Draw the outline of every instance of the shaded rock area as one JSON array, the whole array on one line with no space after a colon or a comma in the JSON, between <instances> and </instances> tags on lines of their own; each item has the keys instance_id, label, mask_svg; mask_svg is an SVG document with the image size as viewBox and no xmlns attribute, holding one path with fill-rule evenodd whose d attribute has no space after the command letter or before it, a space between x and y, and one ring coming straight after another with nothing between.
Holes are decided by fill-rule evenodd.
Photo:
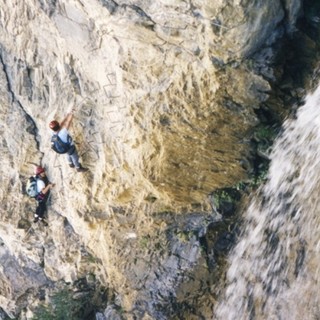
<instances>
[{"instance_id":1,"label":"shaded rock area","mask_svg":"<svg viewBox=\"0 0 320 320\"><path fill-rule=\"evenodd\" d=\"M0 245L0 318L32 319L40 306L50 306L62 292L82 306L73 316L77 319L211 319L213 306L223 285L224 269L228 252L236 240L240 219L237 215L243 196L249 195L263 180L268 164L268 151L283 121L302 100L306 89L311 86L317 59L318 35L313 28L318 25L318 10L307 1L290 0L254 1L173 1L169 2L92 0L46 1L24 1L0 5L0 128L1 132ZM53 119L61 120L73 106L76 110L71 132L80 154L82 164L90 169L89 173L79 174L69 167L64 156L59 156L50 149L48 123ZM49 227L32 223L36 202L25 195L25 181L39 164L45 166L50 180L56 184L51 193L47 215Z\"/></svg>"}]
</instances>

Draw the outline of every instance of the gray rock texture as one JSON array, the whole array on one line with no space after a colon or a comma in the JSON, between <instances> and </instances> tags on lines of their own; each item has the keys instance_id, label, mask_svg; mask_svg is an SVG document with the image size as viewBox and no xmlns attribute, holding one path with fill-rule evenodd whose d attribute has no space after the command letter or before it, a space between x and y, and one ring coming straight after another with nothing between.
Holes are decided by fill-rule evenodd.
<instances>
[{"instance_id":1,"label":"gray rock texture","mask_svg":"<svg viewBox=\"0 0 320 320\"><path fill-rule=\"evenodd\" d=\"M39 303L39 292L44 289L46 302L56 283L72 283L93 273L98 283L114 292L114 300L96 316L101 319L112 313L114 318L164 319L175 314L174 306L187 306L193 298L192 288L202 292L199 299L207 302L202 312L208 317L214 299L207 300L206 293L213 291L212 282L204 289L203 284L209 272L201 250L201 240L208 225L222 217L212 211L209 195L215 189L233 185L248 178L251 148L249 142L253 129L259 122L256 111L267 100L272 89L270 83L275 76L266 59L259 64L261 72L251 67L252 55L265 50L272 56L271 46L287 30L293 30L302 6L298 0L242 1L145 1L77 0L47 1L3 1L0 7L0 111L1 151L0 224L1 236L0 259L0 308L12 317L19 315L23 319L31 319L34 309ZM76 109L71 131L84 166L89 168L89 172L81 174L68 167L65 157L55 154L50 148L49 122L54 119L61 121L72 108ZM48 206L48 227L32 223L36 203L24 193L25 181L39 164L45 166L50 180L55 183ZM201 276L193 281L193 272L200 269ZM195 225L190 228L188 221L193 218Z\"/></svg>"}]
</instances>

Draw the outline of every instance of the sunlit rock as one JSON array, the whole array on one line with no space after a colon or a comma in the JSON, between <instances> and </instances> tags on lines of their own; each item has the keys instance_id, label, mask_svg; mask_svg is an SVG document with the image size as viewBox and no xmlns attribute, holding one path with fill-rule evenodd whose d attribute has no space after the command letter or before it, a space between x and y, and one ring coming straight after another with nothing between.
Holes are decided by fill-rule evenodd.
<instances>
[{"instance_id":1,"label":"sunlit rock","mask_svg":"<svg viewBox=\"0 0 320 320\"><path fill-rule=\"evenodd\" d=\"M136 312L157 314L158 298L163 308L171 304L166 299L179 288L177 303L189 298L187 292L193 285L184 285L184 273L192 272L198 262L205 263L201 256L199 232L218 216L213 216L208 195L216 189L232 185L248 177L249 166L251 130L260 122L255 111L268 99L271 89L269 80L274 79L273 70L261 65L262 74L257 74L246 59L266 46L270 45L285 31L281 24L293 26L299 10L299 1L286 1L286 9L280 1L195 1L191 3L182 1L63 1L26 1L4 2L0 8L0 81L1 179L0 198L1 202L0 307L14 317L23 309L24 318L28 318L39 301L39 290L48 290L56 282L74 283L79 278L94 274L98 282L116 292L117 303L125 312L145 303L150 306ZM83 165L91 169L88 173L78 174L68 166L65 158L54 153L50 148L50 131L47 124L53 119L61 120L74 106L76 110L71 132L78 148ZM56 184L51 193L48 214L49 228L31 223L36 204L24 192L25 182L39 163L45 166L50 180ZM183 213L201 213L201 225L185 234L183 228L173 237L172 228L175 213L183 220ZM35 303L30 307L20 298L26 291ZM108 310L99 314L101 319L117 312L110 304ZM149 285L154 287L155 297L146 292ZM166 287L167 295L160 297L161 286ZM157 275L153 263L158 264L161 272ZM290 21L285 20L285 11L290 11ZM196 280L197 290L205 289Z\"/></svg>"}]
</instances>

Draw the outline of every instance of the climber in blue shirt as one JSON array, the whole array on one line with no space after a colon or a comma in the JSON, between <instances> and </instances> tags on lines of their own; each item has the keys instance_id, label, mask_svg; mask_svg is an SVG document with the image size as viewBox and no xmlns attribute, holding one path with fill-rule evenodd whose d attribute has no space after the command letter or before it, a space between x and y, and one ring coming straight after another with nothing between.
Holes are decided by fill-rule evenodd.
<instances>
[{"instance_id":1,"label":"climber in blue shirt","mask_svg":"<svg viewBox=\"0 0 320 320\"><path fill-rule=\"evenodd\" d=\"M49 126L53 133L51 141L52 147L53 150L60 154L67 154L68 161L70 168L76 168L77 172L86 172L88 169L81 166L78 153L74 143L68 131L72 121L73 117L73 111L68 114L60 124L58 121L54 120L50 122Z\"/></svg>"}]
</instances>

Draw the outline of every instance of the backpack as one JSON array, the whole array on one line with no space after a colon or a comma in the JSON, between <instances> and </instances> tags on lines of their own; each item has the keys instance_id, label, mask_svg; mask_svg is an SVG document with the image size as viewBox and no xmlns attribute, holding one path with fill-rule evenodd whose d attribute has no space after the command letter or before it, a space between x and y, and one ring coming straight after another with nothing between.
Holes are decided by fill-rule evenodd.
<instances>
[{"instance_id":1,"label":"backpack","mask_svg":"<svg viewBox=\"0 0 320 320\"><path fill-rule=\"evenodd\" d=\"M51 139L51 148L56 152L60 154L62 154L67 153L70 148L70 142L66 143L62 141L58 134L54 134ZM69 141L69 136L68 139Z\"/></svg>"},{"instance_id":2,"label":"backpack","mask_svg":"<svg viewBox=\"0 0 320 320\"><path fill-rule=\"evenodd\" d=\"M26 187L26 193L27 193L29 197L34 198L39 202L43 201L45 197L45 196L42 192L38 192L37 189L37 180L38 180L37 176L32 176L27 180Z\"/></svg>"},{"instance_id":3,"label":"backpack","mask_svg":"<svg viewBox=\"0 0 320 320\"><path fill-rule=\"evenodd\" d=\"M29 197L34 198L36 198L38 194L37 189L37 180L36 176L32 176L27 180L26 187L26 191Z\"/></svg>"}]
</instances>

